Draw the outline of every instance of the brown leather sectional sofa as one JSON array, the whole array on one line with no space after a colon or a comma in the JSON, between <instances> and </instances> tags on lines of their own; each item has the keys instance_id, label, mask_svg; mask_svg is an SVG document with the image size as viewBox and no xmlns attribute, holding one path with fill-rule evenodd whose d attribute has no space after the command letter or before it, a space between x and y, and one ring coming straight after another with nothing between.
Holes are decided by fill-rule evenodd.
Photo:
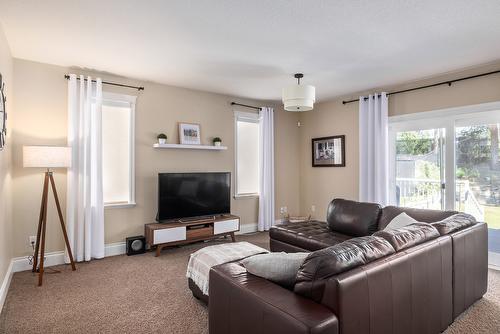
<instances>
[{"instance_id":1,"label":"brown leather sectional sofa","mask_svg":"<svg viewBox=\"0 0 500 334\"><path fill-rule=\"evenodd\" d=\"M335 199L328 205L327 222L287 223L274 226L270 232L271 251L312 251L298 272L295 287L291 290L249 273L238 263L230 263L214 267L210 273L209 325L211 334L248 333L339 333L344 334L439 333L445 330L458 315L483 296L487 288L487 226L455 212L389 207L382 208L376 204ZM401 229L383 230L391 220L403 211L420 222Z\"/></svg>"}]
</instances>

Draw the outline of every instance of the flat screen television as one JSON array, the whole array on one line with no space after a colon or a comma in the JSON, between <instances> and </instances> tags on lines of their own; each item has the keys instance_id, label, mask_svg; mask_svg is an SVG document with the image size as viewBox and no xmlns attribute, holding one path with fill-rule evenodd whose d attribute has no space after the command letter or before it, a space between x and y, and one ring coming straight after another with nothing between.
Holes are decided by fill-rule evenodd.
<instances>
[{"instance_id":1,"label":"flat screen television","mask_svg":"<svg viewBox=\"0 0 500 334\"><path fill-rule=\"evenodd\" d=\"M158 173L158 211L157 220L161 222L169 220L203 216L229 214L230 212L230 194L231 174L228 172L212 172L208 173Z\"/></svg>"}]
</instances>

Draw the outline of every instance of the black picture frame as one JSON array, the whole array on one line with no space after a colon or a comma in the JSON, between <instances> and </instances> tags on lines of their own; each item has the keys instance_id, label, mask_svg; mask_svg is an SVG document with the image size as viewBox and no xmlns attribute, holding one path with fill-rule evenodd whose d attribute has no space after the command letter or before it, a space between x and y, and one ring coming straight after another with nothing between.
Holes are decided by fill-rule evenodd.
<instances>
[{"instance_id":1,"label":"black picture frame","mask_svg":"<svg viewBox=\"0 0 500 334\"><path fill-rule=\"evenodd\" d=\"M336 135L338 136L333 136L314 138L311 139L312 167L346 167L345 154L345 135ZM336 148L337 144L341 146L340 148ZM338 155L340 152L340 162Z\"/></svg>"}]
</instances>

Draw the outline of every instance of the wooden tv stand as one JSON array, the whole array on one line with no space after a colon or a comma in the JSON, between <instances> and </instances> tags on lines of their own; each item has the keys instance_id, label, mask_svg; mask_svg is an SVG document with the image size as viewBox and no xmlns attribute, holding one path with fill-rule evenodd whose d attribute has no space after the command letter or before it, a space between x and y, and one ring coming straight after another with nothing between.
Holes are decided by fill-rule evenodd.
<instances>
[{"instance_id":1,"label":"wooden tv stand","mask_svg":"<svg viewBox=\"0 0 500 334\"><path fill-rule=\"evenodd\" d=\"M240 217L232 215L220 215L218 216L206 217L195 219L174 220L163 223L153 223L145 225L145 235L147 244L152 248L156 247L156 256L160 255L162 249L165 247L183 244L210 239L222 236L231 236L233 243L235 239L234 233L240 230Z\"/></svg>"}]
</instances>

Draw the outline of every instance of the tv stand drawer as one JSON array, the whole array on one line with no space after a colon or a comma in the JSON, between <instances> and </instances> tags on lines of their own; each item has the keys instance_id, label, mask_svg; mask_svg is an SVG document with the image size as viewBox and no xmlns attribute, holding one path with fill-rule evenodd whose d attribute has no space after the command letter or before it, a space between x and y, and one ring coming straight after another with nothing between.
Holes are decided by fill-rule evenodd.
<instances>
[{"instance_id":1,"label":"tv stand drawer","mask_svg":"<svg viewBox=\"0 0 500 334\"><path fill-rule=\"evenodd\" d=\"M159 244L172 242L186 240L186 227L182 226L184 227L177 227L162 229L158 229L154 231L153 242L154 245Z\"/></svg>"},{"instance_id":2,"label":"tv stand drawer","mask_svg":"<svg viewBox=\"0 0 500 334\"><path fill-rule=\"evenodd\" d=\"M214 222L214 234L219 234L223 233L234 232L239 230L239 219L230 219L228 220L218 221Z\"/></svg>"},{"instance_id":3,"label":"tv stand drawer","mask_svg":"<svg viewBox=\"0 0 500 334\"><path fill-rule=\"evenodd\" d=\"M213 236L213 226L210 224L204 224L206 225L196 226L191 226L187 228L187 238L188 240L204 238Z\"/></svg>"}]
</instances>

